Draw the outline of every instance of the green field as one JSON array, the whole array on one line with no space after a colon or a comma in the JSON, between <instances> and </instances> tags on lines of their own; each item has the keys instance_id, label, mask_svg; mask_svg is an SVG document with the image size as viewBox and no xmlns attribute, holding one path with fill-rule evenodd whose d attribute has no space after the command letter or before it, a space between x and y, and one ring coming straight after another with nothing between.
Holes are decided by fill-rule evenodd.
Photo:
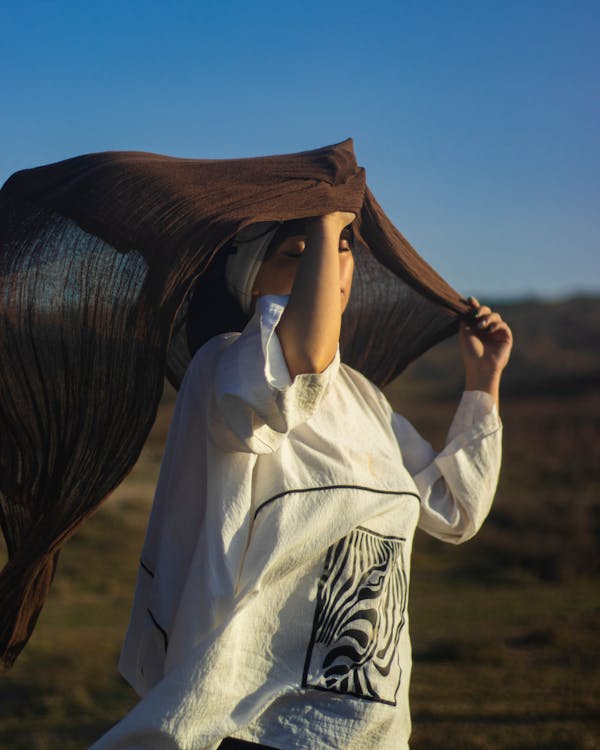
<instances>
[{"instance_id":1,"label":"green field","mask_svg":"<svg viewBox=\"0 0 600 750\"><path fill-rule=\"evenodd\" d=\"M597 387L581 387L585 377L566 388L559 378L553 387L524 390L519 385L503 400L504 468L492 516L475 539L455 548L418 533L414 551L410 609L414 659L411 693L413 724L412 750L590 750L600 747L600 400ZM167 393L152 433L134 470L101 509L65 546L50 595L30 643L11 670L0 678L0 748L9 750L66 750L85 748L136 704L136 696L117 674L116 661L128 618L141 544L172 406L172 394ZM389 389L390 399L435 444L440 446L456 401L431 399L426 368L449 370L442 346L428 360L424 357L417 385L410 373Z\"/></svg>"}]
</instances>

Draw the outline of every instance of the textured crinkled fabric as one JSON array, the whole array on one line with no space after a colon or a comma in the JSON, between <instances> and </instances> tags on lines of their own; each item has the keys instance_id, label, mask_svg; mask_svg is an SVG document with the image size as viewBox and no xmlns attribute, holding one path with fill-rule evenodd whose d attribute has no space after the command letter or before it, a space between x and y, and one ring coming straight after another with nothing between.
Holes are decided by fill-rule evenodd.
<instances>
[{"instance_id":1,"label":"textured crinkled fabric","mask_svg":"<svg viewBox=\"0 0 600 750\"><path fill-rule=\"evenodd\" d=\"M225 289L223 247L244 227L257 221L283 221L341 210L356 212L356 273L350 305L344 317L341 347L342 359L381 386L424 351L456 330L457 317L468 306L422 259L387 218L365 183L365 171L357 166L351 139L325 148L289 155L223 160L184 159L140 152L109 152L86 155L13 174L0 192L0 522L10 558L0 576L0 660L8 668L29 639L53 577L60 546L132 469L154 421L166 374L177 387L195 350L211 336L229 330L240 330L246 320Z\"/></svg>"}]
</instances>

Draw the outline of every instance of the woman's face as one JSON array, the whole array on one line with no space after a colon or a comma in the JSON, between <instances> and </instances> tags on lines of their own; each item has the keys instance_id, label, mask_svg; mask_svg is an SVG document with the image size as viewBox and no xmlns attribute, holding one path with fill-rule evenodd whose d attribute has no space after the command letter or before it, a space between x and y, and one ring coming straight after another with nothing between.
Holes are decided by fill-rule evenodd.
<instances>
[{"instance_id":1,"label":"woman's face","mask_svg":"<svg viewBox=\"0 0 600 750\"><path fill-rule=\"evenodd\" d=\"M253 296L257 297L268 294L289 295L292 289L296 274L300 265L305 247L306 236L301 234L285 237L261 265L254 284ZM351 289L354 266L354 261L351 244L351 240L347 233L342 232L339 243L340 292L341 298L341 308L343 312L347 306Z\"/></svg>"}]
</instances>

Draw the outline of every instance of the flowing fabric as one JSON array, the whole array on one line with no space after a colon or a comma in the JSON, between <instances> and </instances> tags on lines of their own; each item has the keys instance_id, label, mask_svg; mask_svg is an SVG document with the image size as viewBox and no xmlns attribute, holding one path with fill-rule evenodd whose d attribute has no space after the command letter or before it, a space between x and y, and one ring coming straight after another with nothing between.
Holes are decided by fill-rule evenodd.
<instances>
[{"instance_id":1,"label":"flowing fabric","mask_svg":"<svg viewBox=\"0 0 600 750\"><path fill-rule=\"evenodd\" d=\"M183 159L141 152L110 152L86 155L13 174L0 192L0 522L10 558L0 575L0 661L9 668L29 639L51 583L61 545L132 469L155 419L165 376L177 387L196 348L212 335L244 325L246 318L227 292L223 275L226 244L246 225L260 221L283 221L343 210L355 212L356 268L350 304L344 316L341 343L342 359L381 386L432 345L456 331L458 316L469 308L457 293L421 258L389 220L366 185L364 170L357 166L351 139L325 148L288 155L225 160Z\"/></svg>"}]
</instances>

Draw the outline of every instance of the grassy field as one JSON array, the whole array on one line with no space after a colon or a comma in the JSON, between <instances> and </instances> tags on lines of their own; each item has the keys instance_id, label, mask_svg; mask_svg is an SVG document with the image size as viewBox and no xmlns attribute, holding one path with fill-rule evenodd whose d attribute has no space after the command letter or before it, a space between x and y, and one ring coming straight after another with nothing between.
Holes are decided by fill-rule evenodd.
<instances>
[{"instance_id":1,"label":"grassy field","mask_svg":"<svg viewBox=\"0 0 600 750\"><path fill-rule=\"evenodd\" d=\"M410 609L415 661L412 680L413 750L588 750L600 747L600 500L598 496L600 429L600 397L591 393L568 399L507 399L503 405L505 465L493 513L477 538L457 548L418 534L415 545ZM12 671L0 678L0 748L14 750L68 750L85 747L135 705L135 695L116 673L116 662L127 619L145 524L172 406L167 398L142 456L127 480L65 547L53 587L32 640ZM453 402L422 403L414 399L398 405L434 443L441 441L453 408ZM402 401L402 391L391 389L391 398Z\"/></svg>"},{"instance_id":2,"label":"grassy field","mask_svg":"<svg viewBox=\"0 0 600 750\"><path fill-rule=\"evenodd\" d=\"M477 537L456 549L420 535L415 547L411 601L415 664L412 685L414 729L412 747L433 750L445 748L467 749L556 750L600 748L600 495L600 396L592 393L567 399L535 398L505 400L502 411L504 427L504 467L492 515ZM421 415L435 439L441 434L431 405ZM413 417L418 424L419 407L415 406Z\"/></svg>"}]
</instances>

